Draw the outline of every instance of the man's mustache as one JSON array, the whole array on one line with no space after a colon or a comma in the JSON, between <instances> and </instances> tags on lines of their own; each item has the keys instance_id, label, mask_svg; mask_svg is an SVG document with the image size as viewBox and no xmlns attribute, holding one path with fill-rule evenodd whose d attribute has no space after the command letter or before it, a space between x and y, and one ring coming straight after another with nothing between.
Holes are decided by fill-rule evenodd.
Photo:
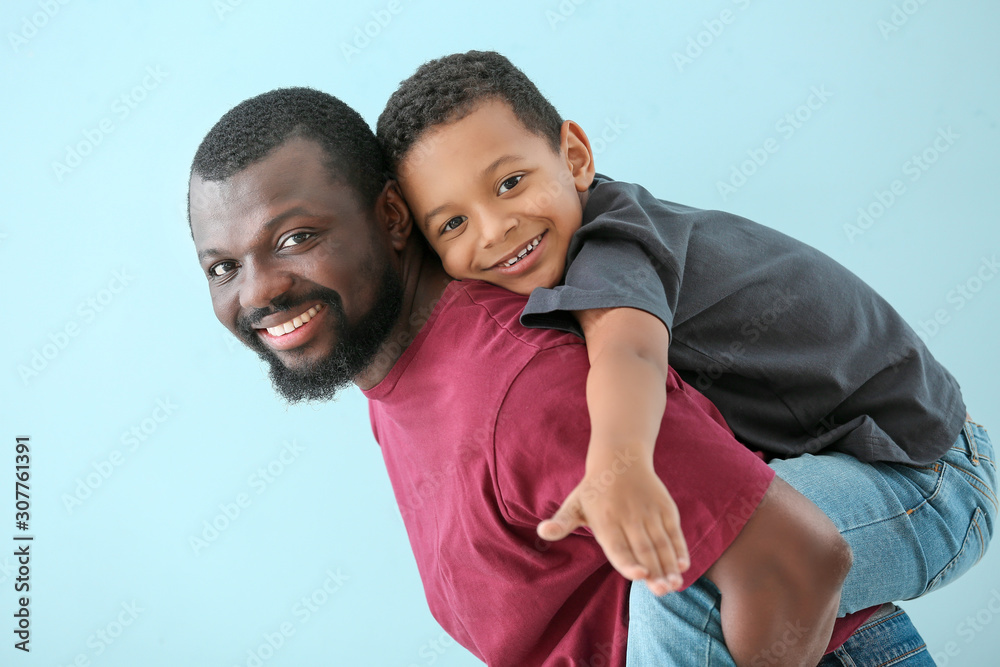
<instances>
[{"instance_id":1,"label":"man's mustache","mask_svg":"<svg viewBox=\"0 0 1000 667\"><path fill-rule=\"evenodd\" d=\"M302 295L276 297L272 302L270 308L251 308L237 317L236 326L241 337L245 340L256 339L256 331L263 319L276 313L289 311L310 302L319 301L331 307L338 315L343 315L342 301L339 293L332 289L317 287Z\"/></svg>"}]
</instances>

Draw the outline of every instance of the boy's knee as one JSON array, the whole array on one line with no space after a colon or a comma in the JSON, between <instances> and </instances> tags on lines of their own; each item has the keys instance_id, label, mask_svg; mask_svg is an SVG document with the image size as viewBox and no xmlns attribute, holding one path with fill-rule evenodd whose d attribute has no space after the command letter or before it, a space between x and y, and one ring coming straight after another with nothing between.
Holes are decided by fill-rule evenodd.
<instances>
[{"instance_id":1,"label":"boy's knee","mask_svg":"<svg viewBox=\"0 0 1000 667\"><path fill-rule=\"evenodd\" d=\"M826 598L838 594L853 562L852 550L832 521L811 501L779 478L775 480L758 510L758 525L753 529L761 535L770 537L769 544L765 541L761 546L760 562L770 559L769 574L784 582L784 588L790 596L817 596Z\"/></svg>"}]
</instances>

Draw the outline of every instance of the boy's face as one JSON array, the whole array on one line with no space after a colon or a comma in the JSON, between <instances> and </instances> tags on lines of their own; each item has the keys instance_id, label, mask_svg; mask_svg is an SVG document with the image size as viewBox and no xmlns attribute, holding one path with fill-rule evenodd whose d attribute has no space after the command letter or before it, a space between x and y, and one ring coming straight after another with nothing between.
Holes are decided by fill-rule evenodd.
<instances>
[{"instance_id":1,"label":"boy's face","mask_svg":"<svg viewBox=\"0 0 1000 667\"><path fill-rule=\"evenodd\" d=\"M556 152L545 138L526 129L505 102L486 100L461 120L431 128L409 151L399 166L399 184L418 226L442 260L445 270L456 279L481 279L521 294L529 294L535 287L553 287L562 281L570 238L581 225L585 195L593 179L594 170L591 150L585 134L576 123L567 120L562 127L560 152Z\"/></svg>"}]
</instances>

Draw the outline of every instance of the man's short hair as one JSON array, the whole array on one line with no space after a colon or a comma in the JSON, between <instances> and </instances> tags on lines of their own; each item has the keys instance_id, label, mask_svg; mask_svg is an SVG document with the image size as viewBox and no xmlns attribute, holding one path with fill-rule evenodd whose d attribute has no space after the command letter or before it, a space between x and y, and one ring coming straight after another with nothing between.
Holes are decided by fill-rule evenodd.
<instances>
[{"instance_id":1,"label":"man's short hair","mask_svg":"<svg viewBox=\"0 0 1000 667\"><path fill-rule=\"evenodd\" d=\"M458 121L474 110L479 103L490 100L504 101L526 129L548 140L554 151L559 151L562 118L553 106L523 72L513 65L506 57L491 51L470 51L466 53L450 55L425 63L392 94L377 122L377 134L392 169L397 169L408 152L427 130L439 125Z\"/></svg>"},{"instance_id":2,"label":"man's short hair","mask_svg":"<svg viewBox=\"0 0 1000 667\"><path fill-rule=\"evenodd\" d=\"M306 87L279 88L243 101L223 115L202 141L193 159L191 173L209 181L225 180L267 156L270 152L291 138L306 138L318 142L328 157L326 164L332 178L347 182L357 193L363 205L373 206L387 179L388 170L381 148L371 129L361 116L344 102L326 93Z\"/></svg>"}]
</instances>

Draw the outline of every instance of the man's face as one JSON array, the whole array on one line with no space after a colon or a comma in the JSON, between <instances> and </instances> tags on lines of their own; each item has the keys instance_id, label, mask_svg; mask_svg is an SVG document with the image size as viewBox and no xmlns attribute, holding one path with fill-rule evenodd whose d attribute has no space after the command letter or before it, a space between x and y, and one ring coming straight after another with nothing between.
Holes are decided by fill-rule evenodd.
<instances>
[{"instance_id":1,"label":"man's face","mask_svg":"<svg viewBox=\"0 0 1000 667\"><path fill-rule=\"evenodd\" d=\"M324 162L328 158L318 143L294 137L275 149L269 156L223 181L206 181L195 175L190 184L192 231L201 266L208 280L214 310L221 323L268 362L274 387L289 401L329 398L367 367L397 321L403 291L386 240L380 235L375 213L362 204L351 185L332 177Z\"/></svg>"}]
</instances>

